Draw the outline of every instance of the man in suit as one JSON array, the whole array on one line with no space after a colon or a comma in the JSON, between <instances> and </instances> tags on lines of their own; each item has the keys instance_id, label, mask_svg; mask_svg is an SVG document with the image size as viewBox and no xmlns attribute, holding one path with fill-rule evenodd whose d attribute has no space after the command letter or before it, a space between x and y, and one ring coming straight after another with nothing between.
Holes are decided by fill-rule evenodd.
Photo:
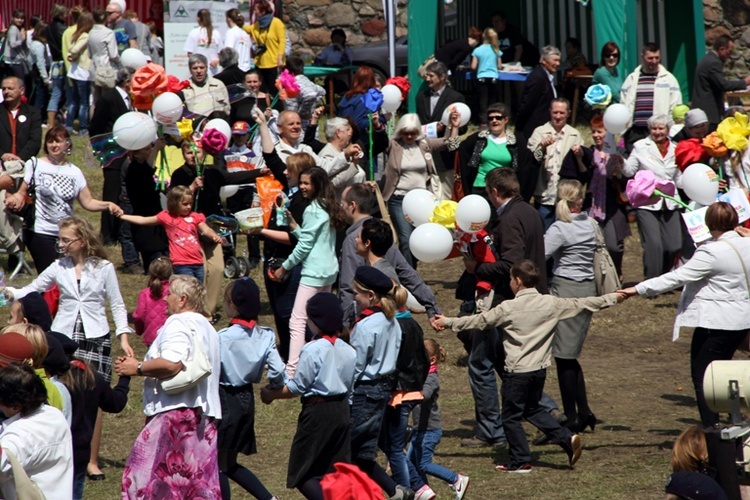
<instances>
[{"instance_id":1,"label":"man in suit","mask_svg":"<svg viewBox=\"0 0 750 500\"><path fill-rule=\"evenodd\" d=\"M8 270L14 269L19 260L15 254L23 250L20 238L22 220L6 208L4 202L6 191L15 191L17 179L23 179L24 163L39 152L42 135L41 127L42 123L41 115L37 109L20 101L25 91L23 80L14 76L8 76L2 80L1 89L4 101L0 107L0 158L3 164L3 171L0 175L0 248L7 250L10 255L8 261Z\"/></svg>"},{"instance_id":2,"label":"man in suit","mask_svg":"<svg viewBox=\"0 0 750 500\"><path fill-rule=\"evenodd\" d=\"M518 175L521 188L521 194L526 201L530 200L536 186L538 174L538 166L527 152L526 144L535 129L549 120L549 111L552 100L557 97L557 92L554 86L554 77L561 62L561 51L555 46L545 46L542 50L539 65L532 70L524 83L523 91L520 99L515 128L519 153L519 170Z\"/></svg>"},{"instance_id":3,"label":"man in suit","mask_svg":"<svg viewBox=\"0 0 750 500\"><path fill-rule=\"evenodd\" d=\"M713 50L707 53L699 62L696 68L692 97L692 107L702 109L707 115L710 127L709 131L715 130L723 117L724 101L723 94L728 91L743 90L750 85L750 76L737 80L727 80L724 75L723 63L729 58L734 48L734 41L727 35L721 35L714 41Z\"/></svg>"},{"instance_id":4,"label":"man in suit","mask_svg":"<svg viewBox=\"0 0 750 500\"><path fill-rule=\"evenodd\" d=\"M115 122L122 115L133 110L132 103L129 93L133 71L124 67L117 72L115 84L115 88L103 94L95 106L95 110L89 125L90 136L94 136L111 133ZM122 222L107 212L102 212L101 219L101 232L103 242L107 245L114 245L120 240L124 263L124 272L135 274L144 274L130 235L129 224ZM107 166L102 169L104 180L103 185L102 200L111 201L120 205L126 213L130 213L131 208L128 201L121 199L122 185L122 167L126 157L122 157L114 160Z\"/></svg>"},{"instance_id":5,"label":"man in suit","mask_svg":"<svg viewBox=\"0 0 750 500\"><path fill-rule=\"evenodd\" d=\"M445 109L453 103L465 103L465 97L459 92L451 88L447 84L448 69L444 63L437 61L427 66L425 73L425 80L429 88L417 95L417 114L422 125L438 122L437 129L438 137L442 136L445 130L445 126L441 121ZM454 152L442 151L439 155L435 155L434 160L436 169L440 175L442 188L444 198L449 199L453 189L454 171ZM460 135L465 132L465 127L459 130Z\"/></svg>"},{"instance_id":6,"label":"man in suit","mask_svg":"<svg viewBox=\"0 0 750 500\"><path fill-rule=\"evenodd\" d=\"M540 214L521 197L519 180L511 168L497 168L488 173L486 179L486 189L491 202L499 216L491 234L497 256L496 262L481 263L465 257L464 264L467 272L484 281L495 283L494 304L515 298L510 286L510 270L513 265L526 259L533 260L540 272L537 288L540 293L548 293L546 271L544 243L544 230ZM489 446L504 447L506 443L499 405L497 383L493 369L502 374L504 359L501 336L495 328L488 330L473 330L472 345L468 360L469 380L475 402L475 416L477 423L477 432L474 437L461 440L461 446L477 448ZM555 402L545 393L539 403L550 412L557 410Z\"/></svg>"}]
</instances>

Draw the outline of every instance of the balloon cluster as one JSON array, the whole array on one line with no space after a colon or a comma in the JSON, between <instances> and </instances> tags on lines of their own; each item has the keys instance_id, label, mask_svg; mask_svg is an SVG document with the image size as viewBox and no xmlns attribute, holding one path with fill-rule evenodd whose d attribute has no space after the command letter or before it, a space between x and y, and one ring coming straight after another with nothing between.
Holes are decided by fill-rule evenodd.
<instances>
[{"instance_id":1,"label":"balloon cluster","mask_svg":"<svg viewBox=\"0 0 750 500\"><path fill-rule=\"evenodd\" d=\"M463 234L472 234L484 229L490 220L491 210L488 202L482 197L478 195L469 195L463 198L460 202L446 201L439 202L436 196L426 189L413 189L405 195L402 204L403 214L407 221L415 227L409 239L410 252L419 260L423 262L435 262L446 259L454 249L454 240L458 240Z\"/></svg>"}]
</instances>

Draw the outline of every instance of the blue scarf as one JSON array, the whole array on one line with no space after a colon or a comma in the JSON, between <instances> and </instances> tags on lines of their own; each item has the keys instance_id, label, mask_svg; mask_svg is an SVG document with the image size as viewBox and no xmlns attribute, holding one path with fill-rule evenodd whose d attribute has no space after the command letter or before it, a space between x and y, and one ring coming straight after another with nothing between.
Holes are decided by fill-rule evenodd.
<instances>
[{"instance_id":1,"label":"blue scarf","mask_svg":"<svg viewBox=\"0 0 750 500\"><path fill-rule=\"evenodd\" d=\"M259 17L257 20L258 23L261 28L265 29L269 27L273 18L274 17L272 13L268 13Z\"/></svg>"}]
</instances>

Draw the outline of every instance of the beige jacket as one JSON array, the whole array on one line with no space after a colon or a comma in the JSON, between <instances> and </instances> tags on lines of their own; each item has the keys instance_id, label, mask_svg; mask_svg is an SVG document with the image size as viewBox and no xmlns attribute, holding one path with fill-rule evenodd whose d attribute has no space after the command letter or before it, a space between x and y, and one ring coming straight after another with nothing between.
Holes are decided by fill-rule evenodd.
<instances>
[{"instance_id":1,"label":"beige jacket","mask_svg":"<svg viewBox=\"0 0 750 500\"><path fill-rule=\"evenodd\" d=\"M400 168L404 149L402 143L398 140L392 138L386 151L388 158L384 173L385 180L382 194L384 199L388 201L395 191L401 172ZM437 173L433 157L434 153L447 149L453 151L458 148L458 140L446 137L438 139L431 139L427 138L418 140L418 145L425 161L425 189L429 189L428 184L431 175L436 175Z\"/></svg>"},{"instance_id":2,"label":"beige jacket","mask_svg":"<svg viewBox=\"0 0 750 500\"><path fill-rule=\"evenodd\" d=\"M88 33L82 33L76 41L76 42L72 44L68 51L68 55L71 56L73 61L77 61L80 67L88 71L91 65L91 60L87 49L89 36Z\"/></svg>"},{"instance_id":3,"label":"beige jacket","mask_svg":"<svg viewBox=\"0 0 750 500\"><path fill-rule=\"evenodd\" d=\"M210 76L208 76L205 84L201 88L190 80L190 86L182 91L185 101L186 106L189 111L200 115L207 116L216 111L221 111L229 115L231 110L230 101L226 87L223 82Z\"/></svg>"},{"instance_id":4,"label":"beige jacket","mask_svg":"<svg viewBox=\"0 0 750 500\"><path fill-rule=\"evenodd\" d=\"M494 327L502 328L505 354L505 371L513 373L524 373L544 369L551 365L551 346L554 332L559 321L573 317L584 311L594 312L617 304L617 294L613 293L599 297L577 298L560 298L550 295L542 295L535 288L519 290L514 299L504 301L497 306L481 314L456 318L445 318L445 325L455 331L470 329L485 330Z\"/></svg>"},{"instance_id":5,"label":"beige jacket","mask_svg":"<svg viewBox=\"0 0 750 500\"><path fill-rule=\"evenodd\" d=\"M583 141L579 132L569 125L565 125L560 134L556 133L550 122L535 129L528 142L528 148L532 153L541 166L534 196L536 201L544 205L555 205L560 168L565 157L575 144L583 146ZM550 134L557 137L556 142L544 148L539 144L545 136Z\"/></svg>"}]
</instances>

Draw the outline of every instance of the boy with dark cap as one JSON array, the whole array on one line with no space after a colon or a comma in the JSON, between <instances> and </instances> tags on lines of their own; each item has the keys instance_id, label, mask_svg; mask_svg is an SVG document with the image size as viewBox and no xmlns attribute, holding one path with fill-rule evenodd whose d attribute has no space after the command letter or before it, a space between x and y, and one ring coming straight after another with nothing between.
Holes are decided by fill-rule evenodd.
<instances>
[{"instance_id":1,"label":"boy with dark cap","mask_svg":"<svg viewBox=\"0 0 750 500\"><path fill-rule=\"evenodd\" d=\"M324 498L320 482L323 475L334 471L334 462L350 462L350 441L348 397L353 387L356 355L353 348L337 337L343 331L343 311L337 296L327 292L319 292L310 299L306 306L309 327L316 337L303 347L294 376L280 389L264 388L261 392L262 401L268 405L275 399L290 398L301 396L302 410L299 417L297 430L292 444L288 466L287 488L297 488L307 498Z\"/></svg>"},{"instance_id":2,"label":"boy with dark cap","mask_svg":"<svg viewBox=\"0 0 750 500\"><path fill-rule=\"evenodd\" d=\"M268 378L270 386L279 387L283 384L283 374L285 366L276 348L274 329L257 325L257 318L260 312L260 293L257 284L250 278L243 278L228 285L225 290L223 308L227 315L231 317L230 325L219 332L221 360L221 370L219 392L222 410L222 419L219 426L218 449L221 491L229 497L229 477L257 498L270 498L271 494L253 472L237 463L238 452L247 455L257 453L254 427L255 406L253 384L261 381L264 368L268 366Z\"/></svg>"}]
</instances>

